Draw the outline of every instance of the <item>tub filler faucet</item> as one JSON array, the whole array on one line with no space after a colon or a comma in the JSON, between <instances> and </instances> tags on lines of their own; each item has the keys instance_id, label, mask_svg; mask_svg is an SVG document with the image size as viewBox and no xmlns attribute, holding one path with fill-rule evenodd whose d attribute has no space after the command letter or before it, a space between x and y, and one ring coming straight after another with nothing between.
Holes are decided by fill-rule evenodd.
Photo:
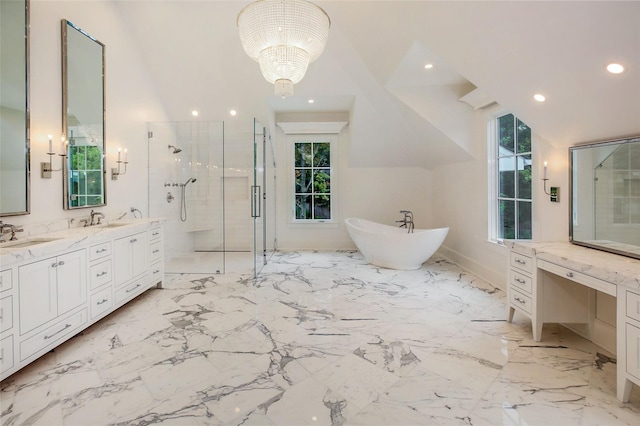
<instances>
[{"instance_id":1,"label":"tub filler faucet","mask_svg":"<svg viewBox=\"0 0 640 426\"><path fill-rule=\"evenodd\" d=\"M404 215L403 219L401 220L396 221L396 223L400 223L400 227L403 228L407 228L408 233L413 233L414 227L413 217L413 213L411 211L405 210L401 210L400 213Z\"/></svg>"}]
</instances>

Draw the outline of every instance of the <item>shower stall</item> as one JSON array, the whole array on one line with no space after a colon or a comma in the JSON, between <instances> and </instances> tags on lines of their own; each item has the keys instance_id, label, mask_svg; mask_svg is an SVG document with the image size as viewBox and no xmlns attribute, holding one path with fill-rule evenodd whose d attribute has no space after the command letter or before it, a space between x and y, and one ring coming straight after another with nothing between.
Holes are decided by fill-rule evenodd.
<instances>
[{"instance_id":1,"label":"shower stall","mask_svg":"<svg viewBox=\"0 0 640 426\"><path fill-rule=\"evenodd\" d=\"M149 216L165 218L165 273L198 273L253 272L256 276L276 249L275 216L275 158L267 128L255 119L250 123L228 125L224 121L154 122L148 123L149 174Z\"/></svg>"}]
</instances>

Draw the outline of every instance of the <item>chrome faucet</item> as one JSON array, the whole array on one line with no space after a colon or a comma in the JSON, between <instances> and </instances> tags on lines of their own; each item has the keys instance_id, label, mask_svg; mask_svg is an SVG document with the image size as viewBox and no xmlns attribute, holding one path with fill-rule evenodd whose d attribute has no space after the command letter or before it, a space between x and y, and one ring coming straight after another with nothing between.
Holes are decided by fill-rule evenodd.
<instances>
[{"instance_id":1,"label":"chrome faucet","mask_svg":"<svg viewBox=\"0 0 640 426\"><path fill-rule=\"evenodd\" d=\"M100 225L102 219L106 218L104 214L100 212L96 212L93 210L91 210L90 215L90 221L89 226L98 225ZM97 222L95 222L95 217L99 218L98 219Z\"/></svg>"},{"instance_id":2,"label":"chrome faucet","mask_svg":"<svg viewBox=\"0 0 640 426\"><path fill-rule=\"evenodd\" d=\"M4 236L5 233L11 232L11 236L9 240L9 241L13 241L17 240L16 233L18 232L22 232L25 230L21 227L10 224L6 224L1 221L0 222L0 242L4 242L5 241Z\"/></svg>"},{"instance_id":3,"label":"chrome faucet","mask_svg":"<svg viewBox=\"0 0 640 426\"><path fill-rule=\"evenodd\" d=\"M401 210L400 213L404 216L402 220L399 220L395 222L397 223L401 223L400 227L403 228L407 228L408 232L409 233L413 233L414 229L413 214L411 211L405 210Z\"/></svg>"}]
</instances>

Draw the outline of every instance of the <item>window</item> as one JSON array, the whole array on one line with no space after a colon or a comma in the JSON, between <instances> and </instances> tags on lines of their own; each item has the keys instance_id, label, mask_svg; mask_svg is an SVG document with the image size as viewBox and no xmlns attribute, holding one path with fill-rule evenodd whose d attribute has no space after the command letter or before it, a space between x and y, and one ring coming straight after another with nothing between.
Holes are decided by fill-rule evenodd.
<instances>
[{"instance_id":1,"label":"window","mask_svg":"<svg viewBox=\"0 0 640 426\"><path fill-rule=\"evenodd\" d=\"M332 192L332 144L330 138L315 137L311 139L295 138L294 147L294 221L331 221L333 217Z\"/></svg>"},{"instance_id":2,"label":"window","mask_svg":"<svg viewBox=\"0 0 640 426\"><path fill-rule=\"evenodd\" d=\"M531 129L524 123L512 114L508 114L496 118L494 145L496 172L493 178L497 180L495 184L496 189L494 222L496 220L494 238L498 240L507 239L532 239L532 176Z\"/></svg>"}]
</instances>

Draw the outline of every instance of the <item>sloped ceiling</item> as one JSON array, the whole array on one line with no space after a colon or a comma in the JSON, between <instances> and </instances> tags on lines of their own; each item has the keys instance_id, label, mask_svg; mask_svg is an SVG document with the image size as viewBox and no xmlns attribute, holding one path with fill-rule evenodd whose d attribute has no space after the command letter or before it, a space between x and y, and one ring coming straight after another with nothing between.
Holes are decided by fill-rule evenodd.
<instances>
[{"instance_id":1,"label":"sloped ceiling","mask_svg":"<svg viewBox=\"0 0 640 426\"><path fill-rule=\"evenodd\" d=\"M457 99L477 88L507 111L515 113L551 144L561 146L640 133L640 1L623 2L457 1L318 1L333 21L325 53L309 67L306 77L294 87L295 96L282 100L272 95L274 89L261 76L258 65L244 54L237 35L236 16L248 1L117 1L117 7L144 59L170 118L189 121L191 109L198 109L202 120L227 120L232 108L267 122L277 112L350 111L350 165L357 167L432 167L477 157L478 135L473 130L474 119L483 114ZM615 77L605 71L606 64L615 60L627 66L626 72ZM543 93L548 99L542 105L532 100L533 93ZM430 71L424 68L426 61L435 65Z\"/></svg>"}]
</instances>

